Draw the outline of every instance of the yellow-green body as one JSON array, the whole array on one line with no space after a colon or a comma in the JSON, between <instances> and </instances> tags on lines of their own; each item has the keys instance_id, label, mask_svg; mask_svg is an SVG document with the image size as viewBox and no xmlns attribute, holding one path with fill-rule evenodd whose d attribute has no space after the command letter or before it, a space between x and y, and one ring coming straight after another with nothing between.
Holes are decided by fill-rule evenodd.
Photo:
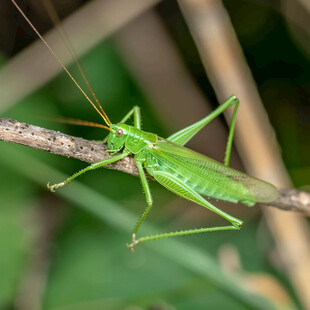
<instances>
[{"instance_id":1,"label":"yellow-green body","mask_svg":"<svg viewBox=\"0 0 310 310\"><path fill-rule=\"evenodd\" d=\"M133 155L138 169L146 197L147 207L133 230L132 242L128 247L132 249L138 243L163 238L206 232L222 230L239 230L243 222L216 207L202 196L210 197L235 203L239 202L252 207L256 202L269 203L277 198L278 192L273 185L228 167L233 137L237 109L239 102L235 96L231 96L228 100L209 115L196 123L181 130L166 139L159 137L153 133L142 131L141 126L140 108L135 107L117 124L110 124L110 132L107 138L107 145L110 153L116 156L93 164L69 178L64 182L50 186L51 191L65 185L84 172L109 164L127 156ZM182 197L192 201L218 214L230 222L231 226L224 226L208 228L202 228L166 233L143 237L136 239L136 234L141 224L153 205L153 201L149 185L146 176L147 173L169 190ZM224 165L208 157L183 146L207 124L231 105L235 105L233 116L228 139ZM135 124L132 126L124 123L133 115Z\"/></svg>"},{"instance_id":2,"label":"yellow-green body","mask_svg":"<svg viewBox=\"0 0 310 310\"><path fill-rule=\"evenodd\" d=\"M162 138L153 133L146 132L133 126L121 123L115 125L114 132L121 128L123 132L122 137L117 137L113 131L109 134L108 141L108 149L113 152L118 152L125 148L135 155L135 160L141 162L148 173L156 179L156 172L165 172L174 176L199 193L205 196L236 203L240 202L249 206L253 206L256 202L265 203L273 201L277 195L277 190L273 185L258 179L226 166L206 156Z\"/></svg>"}]
</instances>

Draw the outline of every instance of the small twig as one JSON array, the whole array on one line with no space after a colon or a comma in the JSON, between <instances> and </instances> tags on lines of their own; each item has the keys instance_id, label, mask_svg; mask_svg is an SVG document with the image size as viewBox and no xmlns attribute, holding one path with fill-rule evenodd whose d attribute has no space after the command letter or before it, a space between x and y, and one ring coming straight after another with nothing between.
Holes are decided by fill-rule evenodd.
<instances>
[{"instance_id":1,"label":"small twig","mask_svg":"<svg viewBox=\"0 0 310 310\"><path fill-rule=\"evenodd\" d=\"M51 130L5 118L0 118L0 140L25 145L37 149L49 152L58 155L75 158L85 162L91 163L110 158L112 155L106 154L107 146L101 143L67 135L57 131ZM138 176L139 174L132 157L127 157L112 164L105 166L107 168L122 171L133 175Z\"/></svg>"},{"instance_id":2,"label":"small twig","mask_svg":"<svg viewBox=\"0 0 310 310\"><path fill-rule=\"evenodd\" d=\"M305 215L310 215L310 194L306 192L301 191L294 189L282 189L278 191L280 192L278 199L272 203L272 206L286 211L295 211L299 213L301 213Z\"/></svg>"},{"instance_id":3,"label":"small twig","mask_svg":"<svg viewBox=\"0 0 310 310\"><path fill-rule=\"evenodd\" d=\"M104 144L67 135L57 131L45 129L40 127L20 122L6 118L0 118L0 140L7 142L17 143L41 150L47 151L51 153L68 157L72 157L86 162L91 163L111 157L107 152L107 146ZM279 190L279 196L277 200L273 202L270 206L287 211L293 211L308 215L310 215L310 194L305 192L299 191L294 189L290 190ZM122 171L133 175L138 176L139 174L134 161L133 157L128 157L106 166L106 168Z\"/></svg>"}]
</instances>

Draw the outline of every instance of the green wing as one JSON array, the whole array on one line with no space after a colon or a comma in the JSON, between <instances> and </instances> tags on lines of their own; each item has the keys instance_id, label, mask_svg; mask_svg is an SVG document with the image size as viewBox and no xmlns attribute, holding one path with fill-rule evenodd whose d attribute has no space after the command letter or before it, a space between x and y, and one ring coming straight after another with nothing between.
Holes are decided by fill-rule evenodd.
<instances>
[{"instance_id":1,"label":"green wing","mask_svg":"<svg viewBox=\"0 0 310 310\"><path fill-rule=\"evenodd\" d=\"M172 173L200 194L219 199L234 202L241 202L248 205L253 205L257 202L270 202L276 199L278 194L277 190L273 185L240 172L231 168L227 167L220 163L201 154L184 147L178 145L161 138L158 142L151 150L152 155L157 159L158 166L156 169L160 171L166 171ZM148 172L152 175L152 170Z\"/></svg>"}]
</instances>

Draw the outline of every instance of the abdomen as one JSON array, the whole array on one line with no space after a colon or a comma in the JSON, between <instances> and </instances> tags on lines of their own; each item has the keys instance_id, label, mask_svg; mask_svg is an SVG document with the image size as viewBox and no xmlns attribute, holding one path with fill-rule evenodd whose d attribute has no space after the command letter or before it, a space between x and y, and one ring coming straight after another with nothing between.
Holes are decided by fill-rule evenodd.
<instances>
[{"instance_id":1,"label":"abdomen","mask_svg":"<svg viewBox=\"0 0 310 310\"><path fill-rule=\"evenodd\" d=\"M147 158L151 158L152 166L148 165L148 159L145 168L151 176L153 171L164 171L173 175L199 193L205 196L232 202L241 202L250 206L255 204L256 202L267 203L275 200L278 194L276 188L270 184L223 165L203 155L186 148L168 142L168 145L161 145L157 148L150 148L148 153L150 154Z\"/></svg>"}]
</instances>

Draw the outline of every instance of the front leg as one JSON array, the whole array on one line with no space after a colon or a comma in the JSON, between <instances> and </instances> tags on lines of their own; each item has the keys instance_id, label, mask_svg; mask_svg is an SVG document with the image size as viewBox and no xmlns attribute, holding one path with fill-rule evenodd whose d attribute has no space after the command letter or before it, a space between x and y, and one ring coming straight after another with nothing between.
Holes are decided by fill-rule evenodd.
<instances>
[{"instance_id":1,"label":"front leg","mask_svg":"<svg viewBox=\"0 0 310 310\"><path fill-rule=\"evenodd\" d=\"M129 155L129 153L128 151L124 151L123 153L108 159L105 159L92 164L76 173L62 182L57 184L51 185L48 182L47 187L51 192L55 192L56 189L60 187L62 187L66 185L77 177L86 172L90 170L93 170L112 163L117 161Z\"/></svg>"}]
</instances>

